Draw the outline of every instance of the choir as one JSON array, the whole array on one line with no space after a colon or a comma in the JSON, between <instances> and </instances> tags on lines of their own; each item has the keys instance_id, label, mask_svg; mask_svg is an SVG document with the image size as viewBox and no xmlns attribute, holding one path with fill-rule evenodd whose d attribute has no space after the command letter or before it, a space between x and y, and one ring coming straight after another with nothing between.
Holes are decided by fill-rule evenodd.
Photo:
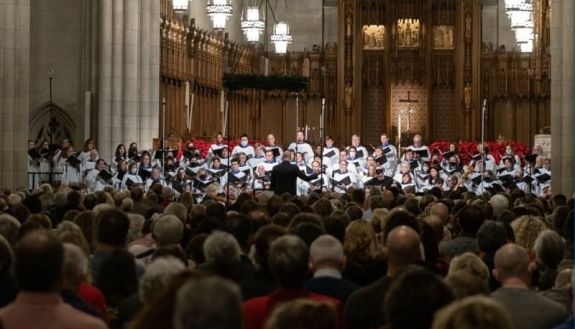
<instances>
[{"instance_id":1,"label":"choir","mask_svg":"<svg viewBox=\"0 0 575 329\"><path fill-rule=\"evenodd\" d=\"M131 143L128 149L123 143L117 146L112 163L108 164L100 158L94 140L88 138L81 151L76 152L68 140L63 140L57 149L51 150L46 142L38 144L31 141L29 148L30 189L37 187L41 182L48 181L51 171L53 181L65 185L84 183L88 192L102 191L107 185L122 190L140 186L149 191L154 185L171 189L176 197L187 191L201 200L209 188L221 195L231 194L236 195L242 191L269 190L271 170L278 164L283 153L288 151L293 163L308 176L320 173L316 179L308 182L298 179L297 194L302 195L315 191L344 193L351 188L361 189L375 186L384 189L394 186L407 192L422 193L435 188L446 192L453 191L481 193L487 192L494 193L517 189L543 196L549 192L551 175L550 160L542 157L537 150L521 159L509 145L498 164L486 145L479 144L475 154L470 154L470 163L463 163L453 143L448 152L443 153L438 150L431 150L424 144L420 135L414 136L412 145L401 150L402 154L389 141L388 134L382 133L380 145L366 147L361 144L359 136L353 135L349 146L339 149L334 146L334 138L326 136L324 145L315 149L305 140L303 132L298 132L295 140L285 150L278 146L273 133L267 136L267 145L258 144L250 145L248 135L241 136L240 143L230 152L222 134L218 134L205 156L190 142L181 150L160 149L153 151L139 151L136 143Z\"/></svg>"}]
</instances>

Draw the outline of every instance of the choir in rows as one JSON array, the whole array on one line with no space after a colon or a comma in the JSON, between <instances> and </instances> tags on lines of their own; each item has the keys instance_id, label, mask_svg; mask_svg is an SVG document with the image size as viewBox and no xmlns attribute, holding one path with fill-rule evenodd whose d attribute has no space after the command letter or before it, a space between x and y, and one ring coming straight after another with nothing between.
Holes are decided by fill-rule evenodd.
<instances>
[{"instance_id":1,"label":"choir in rows","mask_svg":"<svg viewBox=\"0 0 575 329\"><path fill-rule=\"evenodd\" d=\"M313 147L306 141L302 132L297 132L296 141L289 144L285 150L277 144L273 134L269 134L265 145L261 144L250 145L248 135L241 136L239 144L230 150L223 135L219 133L205 156L189 141L183 150L160 149L153 151L139 151L137 143L131 143L127 149L123 143L117 146L110 165L99 156L94 139L87 140L81 151L76 151L67 139L63 139L59 148L51 149L46 141L37 144L32 141L29 146L29 189L33 188L46 181L57 182L64 186L83 182L89 192L102 191L108 185L122 191L138 185L148 189L155 185L172 189L176 197L187 190L199 199L209 191L222 195L228 192L236 195L242 191L269 190L272 168L281 161L283 152L290 152L290 160L305 174L314 177L309 182L298 178L297 195L304 195L312 191L345 193L350 188L390 187L395 186L407 192L420 193L436 188L445 192L454 191L470 191L480 194L487 192L493 193L518 189L538 195L549 194L551 173L550 159L542 157L540 147L536 147L533 154L520 158L509 144L498 163L485 145L478 145L476 154L470 154L470 161L464 164L453 143L445 154L436 149L432 150L422 143L421 135L413 136L413 144L399 152L385 133L381 134L380 145L362 146L359 136L353 134L350 146L340 149L334 146L334 138L326 136L324 145Z\"/></svg>"}]
</instances>

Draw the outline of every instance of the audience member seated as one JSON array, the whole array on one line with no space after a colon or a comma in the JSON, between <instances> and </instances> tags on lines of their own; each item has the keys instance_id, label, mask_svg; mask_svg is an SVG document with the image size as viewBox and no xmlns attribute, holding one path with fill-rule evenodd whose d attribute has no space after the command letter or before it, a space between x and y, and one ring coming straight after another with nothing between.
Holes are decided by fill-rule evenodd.
<instances>
[{"instance_id":1,"label":"audience member seated","mask_svg":"<svg viewBox=\"0 0 575 329\"><path fill-rule=\"evenodd\" d=\"M493 292L492 296L495 300L503 305L507 311L515 328L524 328L537 329L552 328L560 324L568 317L564 307L548 298L541 295L530 289L531 275L529 268L529 256L526 250L522 247L516 244L506 244L497 251L495 255L495 265L494 274L495 278L501 282L502 287Z\"/></svg>"},{"instance_id":2,"label":"audience member seated","mask_svg":"<svg viewBox=\"0 0 575 329\"><path fill-rule=\"evenodd\" d=\"M276 308L266 323L265 329L291 329L295 328L302 329L334 329L338 328L337 313L333 305L325 303L302 299L288 302Z\"/></svg>"},{"instance_id":3,"label":"audience member seated","mask_svg":"<svg viewBox=\"0 0 575 329\"><path fill-rule=\"evenodd\" d=\"M510 319L505 310L501 305L489 298L482 296L473 296L454 302L438 311L433 322L432 329L476 329L480 328L499 329L513 329Z\"/></svg>"},{"instance_id":4,"label":"audience member seated","mask_svg":"<svg viewBox=\"0 0 575 329\"><path fill-rule=\"evenodd\" d=\"M453 299L453 295L449 288L434 274L428 270L415 265L411 265L401 270L391 285L385 297L384 306L384 312L388 322L388 328L393 329L420 329L431 328L431 324L436 311L449 304Z\"/></svg>"},{"instance_id":5,"label":"audience member seated","mask_svg":"<svg viewBox=\"0 0 575 329\"><path fill-rule=\"evenodd\" d=\"M130 322L145 304L148 303L165 288L173 277L179 273L185 271L186 267L179 259L172 257L161 257L153 260L147 267L139 282L139 292L121 301L118 307L118 316L117 323L123 327L128 327Z\"/></svg>"},{"instance_id":6,"label":"audience member seated","mask_svg":"<svg viewBox=\"0 0 575 329\"><path fill-rule=\"evenodd\" d=\"M311 268L314 274L312 279L307 280L304 286L306 290L315 293L332 297L339 300L344 305L349 295L361 286L343 279L341 273L346 264L346 257L345 257L342 244L335 238L329 235L322 235L313 242L310 247L310 262Z\"/></svg>"},{"instance_id":7,"label":"audience member seated","mask_svg":"<svg viewBox=\"0 0 575 329\"><path fill-rule=\"evenodd\" d=\"M286 230L280 226L272 225L267 225L260 228L256 234L253 241L254 251L253 261L257 267L256 271L253 276L244 279L241 283L242 295L244 300L248 300L254 298L270 294L273 291L278 288L278 284L271 272L269 267L268 258L270 246L276 239L286 234Z\"/></svg>"},{"instance_id":8,"label":"audience member seated","mask_svg":"<svg viewBox=\"0 0 575 329\"><path fill-rule=\"evenodd\" d=\"M474 253L478 251L477 240L476 236L479 229L485 220L485 216L483 211L479 206L473 205L466 205L458 214L457 221L461 229L461 233L456 238L441 245L440 246L440 250L442 254L448 257L453 257L466 252L470 252Z\"/></svg>"},{"instance_id":9,"label":"audience member seated","mask_svg":"<svg viewBox=\"0 0 575 329\"><path fill-rule=\"evenodd\" d=\"M177 293L174 304L173 325L173 329L242 329L242 320L241 297L238 287L231 282L225 279L217 277L206 277L204 278L195 278L191 279L180 288ZM170 317L164 320L170 322Z\"/></svg>"},{"instance_id":10,"label":"audience member seated","mask_svg":"<svg viewBox=\"0 0 575 329\"><path fill-rule=\"evenodd\" d=\"M2 327L7 329L16 328L25 328L29 329L40 328L44 329L57 328L80 328L84 329L97 328L107 328L106 324L98 318L75 309L63 301L59 294L63 277L64 249L60 241L50 232L46 230L37 230L23 237L15 249L15 256L16 260L15 273L20 287L20 291L15 301L0 310L0 318L2 322Z\"/></svg>"},{"instance_id":11,"label":"audience member seated","mask_svg":"<svg viewBox=\"0 0 575 329\"><path fill-rule=\"evenodd\" d=\"M278 304L301 298L317 301L323 301L333 304L339 312L341 305L339 301L326 296L315 294L302 289L308 273L309 250L303 241L298 237L291 235L286 235L275 240L272 244L269 252L268 261L271 271L279 284L280 288L269 295L252 299L243 303L244 325L245 329L263 328L265 323Z\"/></svg>"},{"instance_id":12,"label":"audience member seated","mask_svg":"<svg viewBox=\"0 0 575 329\"><path fill-rule=\"evenodd\" d=\"M347 328L378 328L383 326L387 323L382 312L384 298L396 274L403 268L409 265L419 263L422 259L422 255L420 247L420 239L418 233L410 227L404 226L393 228L385 240L385 250L387 258L387 274L375 282L368 286L357 290L350 295L345 306L344 315Z\"/></svg>"}]
</instances>

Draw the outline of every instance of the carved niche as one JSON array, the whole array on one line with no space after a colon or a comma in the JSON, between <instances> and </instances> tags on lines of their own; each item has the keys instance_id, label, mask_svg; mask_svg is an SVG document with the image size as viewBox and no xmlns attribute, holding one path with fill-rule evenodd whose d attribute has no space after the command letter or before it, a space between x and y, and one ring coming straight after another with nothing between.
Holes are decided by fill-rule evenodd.
<instances>
[{"instance_id":1,"label":"carved niche","mask_svg":"<svg viewBox=\"0 0 575 329\"><path fill-rule=\"evenodd\" d=\"M433 26L433 49L454 49L454 38L453 40L454 32L454 26L441 25L439 26Z\"/></svg>"},{"instance_id":2,"label":"carved niche","mask_svg":"<svg viewBox=\"0 0 575 329\"><path fill-rule=\"evenodd\" d=\"M419 47L420 41L420 23L419 19L414 19L409 18L405 19L397 19L397 47L402 48L415 48Z\"/></svg>"},{"instance_id":3,"label":"carved niche","mask_svg":"<svg viewBox=\"0 0 575 329\"><path fill-rule=\"evenodd\" d=\"M362 30L363 34L363 50L383 50L385 47L385 25L364 25Z\"/></svg>"}]
</instances>

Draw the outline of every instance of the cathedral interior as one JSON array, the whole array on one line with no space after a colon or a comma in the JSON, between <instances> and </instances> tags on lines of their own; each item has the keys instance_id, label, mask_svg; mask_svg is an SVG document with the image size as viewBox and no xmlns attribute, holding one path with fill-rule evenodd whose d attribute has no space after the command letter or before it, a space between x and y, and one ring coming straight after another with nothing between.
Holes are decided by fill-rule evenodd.
<instances>
[{"instance_id":1,"label":"cathedral interior","mask_svg":"<svg viewBox=\"0 0 575 329\"><path fill-rule=\"evenodd\" d=\"M408 145L415 134L420 134L428 145L435 141L515 141L531 147L540 144L552 159L554 192L573 194L573 48L575 4L570 0L182 0L0 0L0 186L12 188L26 185L27 140L46 140L56 143L66 137L79 147L89 138L96 139L101 158L110 159L117 144L136 142L143 149L157 147L161 137L181 143L193 137L211 141L218 132L235 139L244 134L263 140L273 132L281 145L294 141L296 130L304 130L309 144L321 144L323 135L331 135L338 145L348 145L353 133L361 136L363 145L378 144L381 133L386 132L395 144ZM226 90L221 79L225 73L282 76L302 76L309 79L309 87L303 92L246 89L237 91Z\"/></svg>"}]
</instances>

